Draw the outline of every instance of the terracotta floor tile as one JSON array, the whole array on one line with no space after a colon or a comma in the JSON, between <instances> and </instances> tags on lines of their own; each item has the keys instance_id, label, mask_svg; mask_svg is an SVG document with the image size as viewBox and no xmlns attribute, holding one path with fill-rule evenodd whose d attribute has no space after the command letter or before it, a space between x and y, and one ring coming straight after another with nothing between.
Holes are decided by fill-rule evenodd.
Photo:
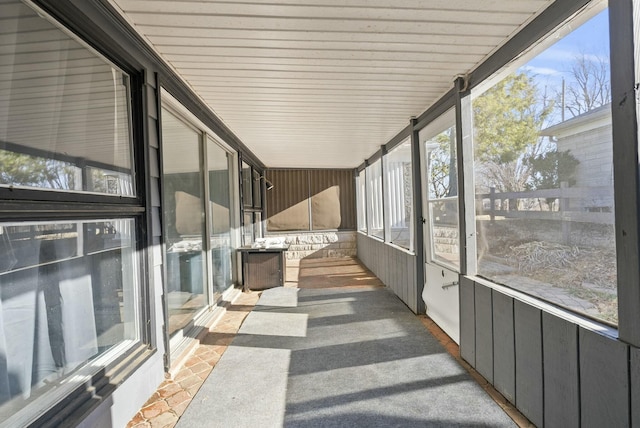
<instances>
[{"instance_id":1,"label":"terracotta floor tile","mask_svg":"<svg viewBox=\"0 0 640 428\"><path fill-rule=\"evenodd\" d=\"M132 425L128 424L127 427L128 428L151 428L151 424L147 421L142 421L142 422Z\"/></svg>"},{"instance_id":2,"label":"terracotta floor tile","mask_svg":"<svg viewBox=\"0 0 640 428\"><path fill-rule=\"evenodd\" d=\"M202 341L198 347L194 352L194 356L195 355L199 357L203 354L207 353L212 349L213 345L207 344Z\"/></svg>"},{"instance_id":3,"label":"terracotta floor tile","mask_svg":"<svg viewBox=\"0 0 640 428\"><path fill-rule=\"evenodd\" d=\"M176 374L174 378L174 382L180 383L182 381L195 375L191 370L187 368L183 368Z\"/></svg>"},{"instance_id":4,"label":"terracotta floor tile","mask_svg":"<svg viewBox=\"0 0 640 428\"><path fill-rule=\"evenodd\" d=\"M191 367L190 368L191 371L196 375L202 372L211 370L211 365L210 365L205 362L201 360L202 361L198 364Z\"/></svg>"},{"instance_id":5,"label":"terracotta floor tile","mask_svg":"<svg viewBox=\"0 0 640 428\"><path fill-rule=\"evenodd\" d=\"M180 382L179 382L181 387L185 389L195 385L201 385L202 383L202 379L196 375L192 375L192 376L185 379Z\"/></svg>"},{"instance_id":6,"label":"terracotta floor tile","mask_svg":"<svg viewBox=\"0 0 640 428\"><path fill-rule=\"evenodd\" d=\"M160 389L156 392L159 394L160 398L165 399L181 391L182 391L182 389L179 384L175 383L171 383L169 384L163 388Z\"/></svg>"},{"instance_id":7,"label":"terracotta floor tile","mask_svg":"<svg viewBox=\"0 0 640 428\"><path fill-rule=\"evenodd\" d=\"M191 398L190 400L180 403L172 407L172 410L178 417L182 416L182 415L187 408L191 402Z\"/></svg>"},{"instance_id":8,"label":"terracotta floor tile","mask_svg":"<svg viewBox=\"0 0 640 428\"><path fill-rule=\"evenodd\" d=\"M193 397L194 397L202 385L202 383L199 383L186 388L186 391Z\"/></svg>"},{"instance_id":9,"label":"terracotta floor tile","mask_svg":"<svg viewBox=\"0 0 640 428\"><path fill-rule=\"evenodd\" d=\"M164 381L158 386L158 389L161 389L171 384L173 384L173 381L169 379L168 379Z\"/></svg>"},{"instance_id":10,"label":"terracotta floor tile","mask_svg":"<svg viewBox=\"0 0 640 428\"><path fill-rule=\"evenodd\" d=\"M178 417L174 413L170 412L166 412L156 417L149 420L149 422L152 428L167 428L174 427L178 421Z\"/></svg>"},{"instance_id":11,"label":"terracotta floor tile","mask_svg":"<svg viewBox=\"0 0 640 428\"><path fill-rule=\"evenodd\" d=\"M197 376L203 381L207 379L213 368L212 366L208 366L208 370L198 373Z\"/></svg>"},{"instance_id":12,"label":"terracotta floor tile","mask_svg":"<svg viewBox=\"0 0 640 428\"><path fill-rule=\"evenodd\" d=\"M182 390L182 391L166 399L168 405L172 408L176 405L182 403L186 401L190 401L191 397L186 390Z\"/></svg>"},{"instance_id":13,"label":"terracotta floor tile","mask_svg":"<svg viewBox=\"0 0 640 428\"><path fill-rule=\"evenodd\" d=\"M127 425L127 428L132 428L138 425L138 424L145 423L145 419L140 411L131 419Z\"/></svg>"},{"instance_id":14,"label":"terracotta floor tile","mask_svg":"<svg viewBox=\"0 0 640 428\"><path fill-rule=\"evenodd\" d=\"M184 367L189 368L196 365L201 363L202 362L200 358L196 355L194 355L188 359L184 364Z\"/></svg>"},{"instance_id":15,"label":"terracotta floor tile","mask_svg":"<svg viewBox=\"0 0 640 428\"><path fill-rule=\"evenodd\" d=\"M228 346L232 342L235 335L234 334L224 333L214 332L216 333L210 333L206 335L202 342L203 344L210 345L221 345Z\"/></svg>"},{"instance_id":16,"label":"terracotta floor tile","mask_svg":"<svg viewBox=\"0 0 640 428\"><path fill-rule=\"evenodd\" d=\"M145 419L149 420L165 412L170 409L168 405L165 401L160 401L145 407L141 410L142 414Z\"/></svg>"},{"instance_id":17,"label":"terracotta floor tile","mask_svg":"<svg viewBox=\"0 0 640 428\"><path fill-rule=\"evenodd\" d=\"M218 362L221 357L221 355L216 352L212 351L210 352L202 355L201 357L203 362L207 363L209 366L213 366Z\"/></svg>"}]
</instances>

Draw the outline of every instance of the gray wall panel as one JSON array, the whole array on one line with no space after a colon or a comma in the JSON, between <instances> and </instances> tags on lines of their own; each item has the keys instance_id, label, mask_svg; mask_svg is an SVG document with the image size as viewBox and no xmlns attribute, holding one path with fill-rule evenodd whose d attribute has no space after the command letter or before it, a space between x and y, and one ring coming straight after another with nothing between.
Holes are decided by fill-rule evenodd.
<instances>
[{"instance_id":1,"label":"gray wall panel","mask_svg":"<svg viewBox=\"0 0 640 428\"><path fill-rule=\"evenodd\" d=\"M578 331L576 325L548 313L542 313L543 330L544 395L544 421L546 426L580 427L579 375L578 354Z\"/></svg>"},{"instance_id":2,"label":"gray wall panel","mask_svg":"<svg viewBox=\"0 0 640 428\"><path fill-rule=\"evenodd\" d=\"M150 148L149 151L149 171L150 177L156 178L160 178L159 164L159 153L158 149Z\"/></svg>"},{"instance_id":3,"label":"gray wall panel","mask_svg":"<svg viewBox=\"0 0 640 428\"><path fill-rule=\"evenodd\" d=\"M633 403L631 415L632 421L632 427L636 428L640 428L640 349L631 347L630 357L631 383L631 403Z\"/></svg>"},{"instance_id":4,"label":"gray wall panel","mask_svg":"<svg viewBox=\"0 0 640 428\"><path fill-rule=\"evenodd\" d=\"M408 288L409 294L411 301L415 302L415 306L414 310L417 314L419 311L419 302L422 298L422 296L418 294L418 285L416 281L416 258L413 254L407 257L408 263L407 262L408 280Z\"/></svg>"},{"instance_id":5,"label":"gray wall panel","mask_svg":"<svg viewBox=\"0 0 640 428\"><path fill-rule=\"evenodd\" d=\"M516 405L523 414L537 426L543 426L543 380L542 345L541 310L516 300L514 304L515 347L516 387Z\"/></svg>"},{"instance_id":6,"label":"gray wall panel","mask_svg":"<svg viewBox=\"0 0 640 428\"><path fill-rule=\"evenodd\" d=\"M492 292L490 288L477 284L475 285L475 317L476 327L475 331L476 359L476 370L485 377L489 382L493 383L493 326L492 303Z\"/></svg>"},{"instance_id":7,"label":"gray wall panel","mask_svg":"<svg viewBox=\"0 0 640 428\"><path fill-rule=\"evenodd\" d=\"M513 299L501 293L494 290L492 293L493 303L493 341L494 371L493 375L495 388L507 398L510 402L515 403L515 352L513 306Z\"/></svg>"},{"instance_id":8,"label":"gray wall panel","mask_svg":"<svg viewBox=\"0 0 640 428\"><path fill-rule=\"evenodd\" d=\"M148 118L148 126L149 146L155 148L159 148L159 142L158 123L157 119L152 118Z\"/></svg>"},{"instance_id":9,"label":"gray wall panel","mask_svg":"<svg viewBox=\"0 0 640 428\"><path fill-rule=\"evenodd\" d=\"M357 255L361 262L368 268L388 287L415 313L417 313L417 308L415 274L416 265L415 260L415 255L409 254L404 251L395 248L380 241L358 233L357 236Z\"/></svg>"},{"instance_id":10,"label":"gray wall panel","mask_svg":"<svg viewBox=\"0 0 640 428\"><path fill-rule=\"evenodd\" d=\"M151 207L153 208L150 208L151 214L152 226L151 224L152 230L152 236L154 237L158 237L162 235L161 223L160 216L160 209L155 207Z\"/></svg>"},{"instance_id":11,"label":"gray wall panel","mask_svg":"<svg viewBox=\"0 0 640 428\"><path fill-rule=\"evenodd\" d=\"M581 419L583 427L625 427L630 425L629 414L629 395L628 346L622 343L593 332L580 328L579 332L580 354L580 377Z\"/></svg>"},{"instance_id":12,"label":"gray wall panel","mask_svg":"<svg viewBox=\"0 0 640 428\"><path fill-rule=\"evenodd\" d=\"M147 87L145 93L146 91L147 105L147 112L149 117L156 119L158 119L157 103L156 96L156 90L152 87ZM148 82L155 81L155 78L148 76ZM149 74L151 73L147 73L147 75Z\"/></svg>"},{"instance_id":13,"label":"gray wall panel","mask_svg":"<svg viewBox=\"0 0 640 428\"><path fill-rule=\"evenodd\" d=\"M150 178L149 181L151 202L151 206L160 208L160 196L159 183L159 179L155 178Z\"/></svg>"},{"instance_id":14,"label":"gray wall panel","mask_svg":"<svg viewBox=\"0 0 640 428\"><path fill-rule=\"evenodd\" d=\"M476 363L475 354L475 283L466 277L460 276L460 292L459 296L460 302L460 354L462 358L474 367Z\"/></svg>"}]
</instances>

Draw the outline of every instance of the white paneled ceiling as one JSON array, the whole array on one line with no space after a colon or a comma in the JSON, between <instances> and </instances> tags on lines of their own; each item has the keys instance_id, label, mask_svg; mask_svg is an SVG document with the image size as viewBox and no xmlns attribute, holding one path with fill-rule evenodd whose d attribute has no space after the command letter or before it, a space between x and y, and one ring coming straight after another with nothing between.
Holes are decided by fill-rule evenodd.
<instances>
[{"instance_id":1,"label":"white paneled ceiling","mask_svg":"<svg viewBox=\"0 0 640 428\"><path fill-rule=\"evenodd\" d=\"M269 167L356 167L409 123L410 117L417 116L449 90L456 75L470 71L534 17L551 4L552 0L251 0L242 1L110 0L149 42L249 148Z\"/></svg>"}]
</instances>

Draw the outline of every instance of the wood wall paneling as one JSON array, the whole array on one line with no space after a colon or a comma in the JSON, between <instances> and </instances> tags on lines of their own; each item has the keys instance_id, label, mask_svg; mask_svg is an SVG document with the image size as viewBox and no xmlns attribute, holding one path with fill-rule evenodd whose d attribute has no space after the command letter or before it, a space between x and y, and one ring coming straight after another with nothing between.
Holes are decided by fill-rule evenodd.
<instances>
[{"instance_id":1,"label":"wood wall paneling","mask_svg":"<svg viewBox=\"0 0 640 428\"><path fill-rule=\"evenodd\" d=\"M623 427L630 426L629 413L629 396L630 392L629 383L628 357L629 351L628 346L623 343L584 329L580 327L579 332L580 356L580 387L581 417L582 427Z\"/></svg>"},{"instance_id":2,"label":"wood wall paneling","mask_svg":"<svg viewBox=\"0 0 640 428\"><path fill-rule=\"evenodd\" d=\"M271 231L302 230L309 230L310 226L309 219L309 212L308 199L309 193L308 170L270 170L268 174L268 178L272 183L274 188L266 192L267 200L267 229Z\"/></svg>"},{"instance_id":3,"label":"wood wall paneling","mask_svg":"<svg viewBox=\"0 0 640 428\"><path fill-rule=\"evenodd\" d=\"M475 352L475 282L466 277L461 276L459 285L460 291L459 297L460 301L460 351L461 357L475 368L476 363Z\"/></svg>"},{"instance_id":4,"label":"wood wall paneling","mask_svg":"<svg viewBox=\"0 0 640 428\"><path fill-rule=\"evenodd\" d=\"M494 382L494 387L511 402L515 404L515 343L514 330L513 307L513 299L499 292L493 290L492 294L493 302L493 328Z\"/></svg>"},{"instance_id":5,"label":"wood wall paneling","mask_svg":"<svg viewBox=\"0 0 640 428\"><path fill-rule=\"evenodd\" d=\"M516 387L516 406L523 414L537 426L543 426L543 376L542 343L542 326L540 310L520 301L516 300L514 304L515 359Z\"/></svg>"},{"instance_id":6,"label":"wood wall paneling","mask_svg":"<svg viewBox=\"0 0 640 428\"><path fill-rule=\"evenodd\" d=\"M323 223L321 216L316 220L317 213L315 212L318 208L313 205L314 199L322 196L322 194L328 192L332 189L337 189L339 197L339 212L341 221L338 228L345 230L356 230L356 206L355 181L353 178L353 170L310 170L310 190L312 201L312 217L314 224L314 229L322 229Z\"/></svg>"},{"instance_id":7,"label":"wood wall paneling","mask_svg":"<svg viewBox=\"0 0 640 428\"><path fill-rule=\"evenodd\" d=\"M576 427L580 426L579 375L578 352L578 330L576 325L543 311L542 318L543 342L544 386L544 422L546 426Z\"/></svg>"},{"instance_id":8,"label":"wood wall paneling","mask_svg":"<svg viewBox=\"0 0 640 428\"><path fill-rule=\"evenodd\" d=\"M490 288L476 284L475 289L475 322L476 326L475 331L476 363L475 367L477 371L491 383L493 383L493 327L492 304L492 293Z\"/></svg>"},{"instance_id":9,"label":"wood wall paneling","mask_svg":"<svg viewBox=\"0 0 640 428\"><path fill-rule=\"evenodd\" d=\"M269 231L302 230L328 230L332 229L347 230L356 230L356 208L355 183L352 170L337 170L333 169L313 170L281 170L276 169L267 171L266 175L275 187L267 192L267 227ZM308 224L310 216L312 224Z\"/></svg>"}]
</instances>

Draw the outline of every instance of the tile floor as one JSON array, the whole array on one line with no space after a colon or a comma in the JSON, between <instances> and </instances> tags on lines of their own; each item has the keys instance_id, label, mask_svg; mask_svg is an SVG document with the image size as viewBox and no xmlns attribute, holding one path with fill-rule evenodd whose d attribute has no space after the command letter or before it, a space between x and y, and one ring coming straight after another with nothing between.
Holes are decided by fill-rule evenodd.
<instances>
[{"instance_id":1,"label":"tile floor","mask_svg":"<svg viewBox=\"0 0 640 428\"><path fill-rule=\"evenodd\" d=\"M182 366L172 369L173 377L163 382L129 423L126 428L173 428L185 410L233 339L245 318L251 311L260 297L260 292L251 291L242 293L227 309L225 314L206 334ZM339 259L307 259L300 262L288 262L286 287L297 287L301 288L383 286L381 282L355 258L341 258ZM460 358L458 345L454 342L426 315L420 315L419 318L424 325L488 393L520 427L534 427L531 423L520 413L478 373Z\"/></svg>"}]
</instances>

